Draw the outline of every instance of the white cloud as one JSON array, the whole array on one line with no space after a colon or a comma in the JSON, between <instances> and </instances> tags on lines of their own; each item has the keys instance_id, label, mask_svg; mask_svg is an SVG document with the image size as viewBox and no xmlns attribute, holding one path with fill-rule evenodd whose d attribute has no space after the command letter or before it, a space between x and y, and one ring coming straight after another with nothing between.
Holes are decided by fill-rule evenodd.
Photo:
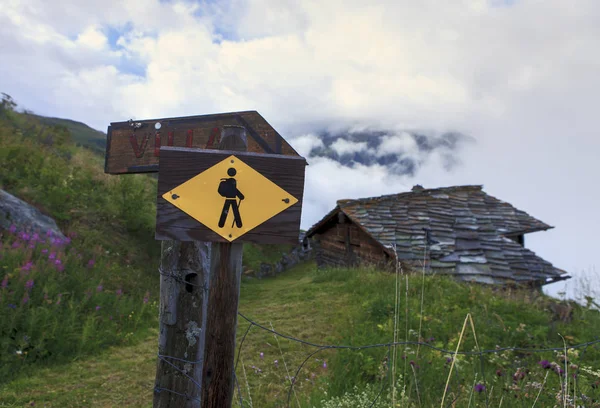
<instances>
[{"instance_id":1,"label":"white cloud","mask_svg":"<svg viewBox=\"0 0 600 408\"><path fill-rule=\"evenodd\" d=\"M415 156L418 156L419 152L418 146L414 138L408 132L400 132L399 134L393 135L386 135L381 138L381 142L377 149L377 154L379 157L391 154Z\"/></svg>"},{"instance_id":2,"label":"white cloud","mask_svg":"<svg viewBox=\"0 0 600 408\"><path fill-rule=\"evenodd\" d=\"M421 181L427 186L467 183L485 184L487 191L557 226L556 230L530 237L528 245L558 266L576 272L595 262L595 231L600 229L600 220L595 207L600 197L594 188L599 173L596 113L600 91L598 40L600 36L600 3L595 0L548 1L522 0L503 6L486 0L366 2L355 0L306 1L298 2L270 0L211 2L136 0L93 2L63 0L60 8L48 0L4 1L0 10L0 54L6 63L0 64L0 91L9 93L25 107L39 113L81 120L103 130L111 121L158 116L176 116L250 109L257 110L281 132L304 149L319 143L307 135L322 129L373 127L392 130L379 152L415 149L408 140L397 136L402 129L427 129L433 132L458 131L475 136L478 144L466 147L460 158L464 165L448 173L443 153L435 153L425 159L414 180L394 178L383 167L345 169L327 161L318 161L307 169L307 214L327 211L336 198L389 191ZM128 63L140 65L145 75L137 76L127 70ZM108 29L123 31L115 49ZM359 146L337 144L342 150Z\"/></svg>"},{"instance_id":3,"label":"white cloud","mask_svg":"<svg viewBox=\"0 0 600 408\"><path fill-rule=\"evenodd\" d=\"M107 45L107 39L105 35L95 26L90 26L84 31L78 35L76 42L86 47L92 48L97 51L103 50Z\"/></svg>"},{"instance_id":4,"label":"white cloud","mask_svg":"<svg viewBox=\"0 0 600 408\"><path fill-rule=\"evenodd\" d=\"M300 155L304 157L308 157L311 151L315 148L324 147L323 142L320 137L314 134L306 134L294 138L287 141L291 144L291 145Z\"/></svg>"},{"instance_id":5,"label":"white cloud","mask_svg":"<svg viewBox=\"0 0 600 408\"><path fill-rule=\"evenodd\" d=\"M330 146L337 154L341 156L349 154L353 154L367 149L367 142L355 142L347 140L343 138L338 138Z\"/></svg>"}]
</instances>

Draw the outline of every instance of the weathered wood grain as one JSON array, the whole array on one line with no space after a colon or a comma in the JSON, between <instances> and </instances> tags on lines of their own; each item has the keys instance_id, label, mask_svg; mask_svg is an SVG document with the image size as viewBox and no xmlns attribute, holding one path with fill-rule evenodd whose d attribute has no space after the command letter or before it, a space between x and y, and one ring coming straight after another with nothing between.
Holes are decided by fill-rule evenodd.
<instances>
[{"instance_id":1,"label":"weathered wood grain","mask_svg":"<svg viewBox=\"0 0 600 408\"><path fill-rule=\"evenodd\" d=\"M271 155L251 153L242 153L230 150L226 151L205 150L171 147L161 147L161 156L158 186L156 231L155 238L159 240L172 239L183 241L200 241L227 242L225 239L165 200L162 195L223 160L232 154L236 154L241 160L298 199L297 203L240 237L236 242L279 243L298 244L306 162L304 158L297 156Z\"/></svg>"},{"instance_id":2,"label":"weathered wood grain","mask_svg":"<svg viewBox=\"0 0 600 408\"><path fill-rule=\"evenodd\" d=\"M237 318L242 269L243 243L216 243L212 242L212 257L210 267L210 280L208 298L208 305L205 334L206 341L203 359L201 408L231 408L234 391L234 364ZM225 128L223 132L223 137L219 147L223 149L227 148L236 151L244 151L247 146L247 137L244 128Z\"/></svg>"},{"instance_id":3,"label":"weathered wood grain","mask_svg":"<svg viewBox=\"0 0 600 408\"><path fill-rule=\"evenodd\" d=\"M213 250L211 262L211 277L208 301L208 312L206 326L206 345L204 353L204 364L202 376L202 408L231 408L234 391L234 365L237 318L242 268L242 261L243 243L213 243Z\"/></svg>"},{"instance_id":4,"label":"weathered wood grain","mask_svg":"<svg viewBox=\"0 0 600 408\"><path fill-rule=\"evenodd\" d=\"M154 408L196 408L200 407L202 364L204 353L204 344L203 320L206 320L206 291L210 262L210 244L201 242L163 241L161 251L159 329L159 344L154 396Z\"/></svg>"},{"instance_id":5,"label":"weathered wood grain","mask_svg":"<svg viewBox=\"0 0 600 408\"><path fill-rule=\"evenodd\" d=\"M160 150L164 146L186 147L204 149L218 149L222 129L227 126L243 126L246 130L248 138L247 151L256 153L279 154L291 156L299 155L266 120L256 111L239 112L174 118L165 118L134 121L142 126L136 128L128 122L114 122L110 124L107 133L107 146L105 160L105 172L112 174L152 172L158 172ZM155 129L155 123L161 123L160 129Z\"/></svg>"}]
</instances>

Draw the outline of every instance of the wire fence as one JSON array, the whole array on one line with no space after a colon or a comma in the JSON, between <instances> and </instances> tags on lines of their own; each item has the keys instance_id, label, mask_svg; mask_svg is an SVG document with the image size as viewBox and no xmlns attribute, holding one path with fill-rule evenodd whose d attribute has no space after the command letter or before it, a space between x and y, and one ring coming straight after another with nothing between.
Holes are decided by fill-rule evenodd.
<instances>
[{"instance_id":1,"label":"wire fence","mask_svg":"<svg viewBox=\"0 0 600 408\"><path fill-rule=\"evenodd\" d=\"M454 369L457 356L475 357L479 363L478 371L481 375L481 383L479 389L474 382L469 399L470 407L473 388L479 392L485 390L488 384L490 365L485 362L486 356L496 355L507 352L519 353L527 355L554 352L561 352L565 353L564 368L554 363L543 360L543 368L555 370L561 376L560 390L560 406L581 406L600 407L600 393L596 399L592 399L581 392L577 395L569 396L567 370L568 350L584 349L578 361L583 361L588 348L597 346L600 342L600 338L571 345L564 344L556 347L531 348L514 346L496 347L492 349L480 349L477 341L474 324L469 313L466 317L456 349L450 350L421 340L421 322L419 322L419 341L398 341L400 305L399 304L399 276L405 276L399 268L396 272L396 302L394 314L394 341L362 345L342 344L330 344L306 340L275 330L273 326L269 327L242 313L237 315L248 324L238 343L234 371L235 388L237 392L236 400L240 407L253 407L249 388L247 400L244 396L236 374L244 348L251 330L255 328L274 336L279 345L279 338L313 349L305 354L298 365L294 367L292 376L285 360L286 378L289 382L285 399L285 407L291 407L295 396L298 407L301 405L295 392L300 374L310 360L320 353L329 350L344 350L356 352L383 348L386 352L382 360L385 364L385 371L381 378L381 383L374 397L365 405L352 405L373 408L381 400L387 384L391 384L393 390L392 401L396 402L395 374L397 348L410 346L427 349L448 357L449 371L440 406L442 408L455 406L465 388L455 387L457 391L447 402L446 397L452 375L458 380L458 369ZM201 359L195 361L157 354L158 358L184 375L201 391L201 384L179 365L195 365L204 363ZM469 318L477 350L460 350L461 341L468 325ZM200 398L157 386L153 390L158 393L163 392L173 393L189 401L199 402ZM159 274L169 277L182 284L207 289L204 284L195 284L171 273L166 273L161 269ZM415 368L411 360L410 367L413 372L415 381L417 400L414 405L405 405L422 407ZM541 383L536 385L538 393L533 406L537 403L548 377L549 370ZM492 406L491 395L484 391L485 399L484 404L486 408ZM428 260L426 247L423 260L423 277L425 276ZM600 392L600 370L592 374L599 376L595 388ZM421 315L423 315L423 298L421 293ZM515 376L523 375L518 368ZM509 394L511 389L504 389L504 393ZM242 363L243 372L245 377L245 368ZM502 406L503 396L499 401Z\"/></svg>"},{"instance_id":2,"label":"wire fence","mask_svg":"<svg viewBox=\"0 0 600 408\"><path fill-rule=\"evenodd\" d=\"M236 372L245 343L250 330L254 327L283 339L316 349L307 354L302 363L297 366L294 375L291 379L287 394L286 407L290 407L292 403L292 397L297 378L308 361L320 352L327 350L348 350L357 351L378 348L387 348L386 361L391 360L393 347L400 346L417 346L431 349L446 355L455 356L459 355L480 357L482 377L486 377L483 359L485 355L502 353L507 351L525 353L539 353L583 349L585 354L588 347L600 344L600 339L594 340L573 345L568 345L560 347L538 348L508 347L501 347L476 351L465 351L444 349L423 341L403 341L361 345L344 345L317 343L294 337L265 326L241 313L237 314L249 324L241 338L238 348L235 367ZM158 354L158 358L182 373L200 389L201 385L185 371L169 360L185 364L202 364L202 360L192 361ZM155 387L154 392L169 392L174 393L188 400L200 401L199 398L179 393L165 388ZM235 380L237 392L237 399L241 407L249 407L253 405L245 404L240 385L236 375ZM381 397L385 388L386 382L382 382L378 393L369 406L373 407ZM446 406L450 407L459 397L455 396ZM485 407L489 407L490 402L486 399ZM586 397L582 394L579 398L583 401ZM583 360L584 354L579 359ZM391 370L387 370L388 375ZM389 380L389 376L385 379Z\"/></svg>"}]
</instances>

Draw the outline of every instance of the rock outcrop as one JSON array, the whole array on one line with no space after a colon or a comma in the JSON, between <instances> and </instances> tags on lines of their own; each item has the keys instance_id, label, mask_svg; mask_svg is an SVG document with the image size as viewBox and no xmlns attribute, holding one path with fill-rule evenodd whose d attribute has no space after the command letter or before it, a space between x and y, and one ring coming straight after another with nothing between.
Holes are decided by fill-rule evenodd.
<instances>
[{"instance_id":1,"label":"rock outcrop","mask_svg":"<svg viewBox=\"0 0 600 408\"><path fill-rule=\"evenodd\" d=\"M54 237L62 239L66 238L53 219L43 214L36 208L3 190L0 189L0 230L4 229L8 230L13 224L18 231L26 231L31 232L46 233L50 232Z\"/></svg>"}]
</instances>

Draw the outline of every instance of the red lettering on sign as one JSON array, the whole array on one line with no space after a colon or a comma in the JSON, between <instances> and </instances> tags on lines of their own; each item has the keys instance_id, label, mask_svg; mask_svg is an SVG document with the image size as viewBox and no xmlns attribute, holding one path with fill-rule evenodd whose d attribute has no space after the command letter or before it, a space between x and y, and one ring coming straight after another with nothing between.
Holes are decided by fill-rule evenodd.
<instances>
[{"instance_id":1,"label":"red lettering on sign","mask_svg":"<svg viewBox=\"0 0 600 408\"><path fill-rule=\"evenodd\" d=\"M160 132L156 132L155 135L154 155L154 156L158 157L159 155L161 143L161 137Z\"/></svg>"},{"instance_id":2,"label":"red lettering on sign","mask_svg":"<svg viewBox=\"0 0 600 408\"><path fill-rule=\"evenodd\" d=\"M193 143L193 130L191 129L187 131L186 146L186 147L191 148Z\"/></svg>"},{"instance_id":3,"label":"red lettering on sign","mask_svg":"<svg viewBox=\"0 0 600 408\"><path fill-rule=\"evenodd\" d=\"M141 158L143 155L148 143L150 135L146 134L143 138L143 139L140 145L137 141L137 137L135 133L134 132L130 137L129 139L135 155L137 158Z\"/></svg>"},{"instance_id":4,"label":"red lettering on sign","mask_svg":"<svg viewBox=\"0 0 600 408\"><path fill-rule=\"evenodd\" d=\"M209 139L205 147L206 149L212 148L215 141L215 139L219 134L219 129L220 128L216 127L212 129Z\"/></svg>"}]
</instances>

